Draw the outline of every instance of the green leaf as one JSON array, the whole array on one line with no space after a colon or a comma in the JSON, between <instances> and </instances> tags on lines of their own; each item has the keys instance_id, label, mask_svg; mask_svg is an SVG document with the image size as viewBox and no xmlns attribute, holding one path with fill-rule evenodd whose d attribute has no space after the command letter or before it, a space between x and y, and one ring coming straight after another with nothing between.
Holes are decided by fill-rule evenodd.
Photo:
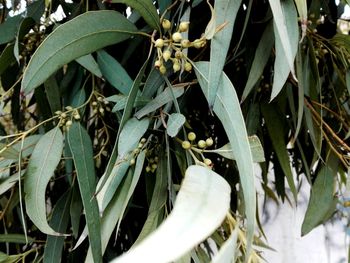
<instances>
[{"instance_id":1,"label":"green leaf","mask_svg":"<svg viewBox=\"0 0 350 263\"><path fill-rule=\"evenodd\" d=\"M242 101L244 101L251 91L263 73L265 66L269 59L271 55L271 51L274 43L274 36L273 32L272 23L269 23L266 27L264 31L255 53L251 68L249 74L248 78L242 97Z\"/></svg>"},{"instance_id":2,"label":"green leaf","mask_svg":"<svg viewBox=\"0 0 350 263\"><path fill-rule=\"evenodd\" d=\"M26 244L27 242L26 236L21 234L0 234L0 242L3 243L11 243ZM34 242L34 238L28 237L28 241L29 243L33 243ZM2 262L1 259L0 262Z\"/></svg>"},{"instance_id":3,"label":"green leaf","mask_svg":"<svg viewBox=\"0 0 350 263\"><path fill-rule=\"evenodd\" d=\"M23 18L21 15L16 15L18 16L9 17L6 21L1 24L0 25L0 33L1 31L0 38L0 45L7 43L15 39L16 34L19 26Z\"/></svg>"},{"instance_id":4,"label":"green leaf","mask_svg":"<svg viewBox=\"0 0 350 263\"><path fill-rule=\"evenodd\" d=\"M160 158L156 172L156 179L151 201L150 202L148 214L147 218L139 235L137 239L134 244L135 246L147 237L150 233L154 231L162 220L164 216L164 208L165 208L168 195L167 194L168 178L167 163L165 154L164 153L160 155Z\"/></svg>"},{"instance_id":5,"label":"green leaf","mask_svg":"<svg viewBox=\"0 0 350 263\"><path fill-rule=\"evenodd\" d=\"M113 58L113 57L103 50L101 50L97 52L97 62L99 65L101 69L103 75L109 83L123 94L126 95L129 93L133 83L133 81L130 77L126 71L117 60Z\"/></svg>"},{"instance_id":6,"label":"green leaf","mask_svg":"<svg viewBox=\"0 0 350 263\"><path fill-rule=\"evenodd\" d=\"M24 37L30 30L35 24L35 20L29 17L27 17L23 19L19 25L18 31L16 36L14 50L14 56L15 56L18 63L20 63L19 55L23 47L20 46L20 42L22 41Z\"/></svg>"},{"instance_id":7,"label":"green leaf","mask_svg":"<svg viewBox=\"0 0 350 263\"><path fill-rule=\"evenodd\" d=\"M311 189L311 194L308 206L302 226L301 232L303 236L322 223L329 219L330 215L335 211L337 200L334 194L335 182L335 177L334 179L335 172L327 166L323 166L317 175L316 179Z\"/></svg>"},{"instance_id":8,"label":"green leaf","mask_svg":"<svg viewBox=\"0 0 350 263\"><path fill-rule=\"evenodd\" d=\"M93 11L87 12L71 20L56 28L41 44L32 57L24 73L22 83L22 90L27 94L42 83L51 75L63 65L73 60L109 45L115 44L125 40L132 34L136 33L137 28L118 12L112 11Z\"/></svg>"},{"instance_id":9,"label":"green leaf","mask_svg":"<svg viewBox=\"0 0 350 263\"><path fill-rule=\"evenodd\" d=\"M85 212L85 216L88 228L90 245L92 249L93 258L95 262L102 262L101 241L100 220L97 202L93 197L96 184L95 183L95 171L93 155L92 142L86 130L78 123L73 123L68 132L68 141L72 154L77 174L78 183Z\"/></svg>"},{"instance_id":10,"label":"green leaf","mask_svg":"<svg viewBox=\"0 0 350 263\"><path fill-rule=\"evenodd\" d=\"M179 258L191 250L216 230L221 224L229 210L231 189L228 183L222 177L206 167L192 165L188 168L175 202L174 208L165 221L151 234L136 246L120 257L112 261L113 263L132 262L171 262ZM161 243L161 249L158 248Z\"/></svg>"},{"instance_id":11,"label":"green leaf","mask_svg":"<svg viewBox=\"0 0 350 263\"><path fill-rule=\"evenodd\" d=\"M230 237L229 237L221 247L217 254L214 257L211 262L212 263L230 263L235 262L236 256L237 244L238 230L239 232L238 223L234 230Z\"/></svg>"},{"instance_id":12,"label":"green leaf","mask_svg":"<svg viewBox=\"0 0 350 263\"><path fill-rule=\"evenodd\" d=\"M283 1L277 0L269 0L273 12L274 18L275 44L276 56L274 68L274 77L271 97L270 100L272 100L279 94L285 83L288 78L290 71L295 79L296 79L294 67L294 59L295 59L298 47L299 36L298 19L297 13L294 4L292 0L287 0Z\"/></svg>"},{"instance_id":13,"label":"green leaf","mask_svg":"<svg viewBox=\"0 0 350 263\"><path fill-rule=\"evenodd\" d=\"M66 231L69 221L69 210L71 198L71 190L69 190L60 197L55 206L52 213L52 217L50 222L50 226L58 231L62 233ZM63 246L64 246L64 237L51 236L49 235L46 242L43 259L43 263L55 263L55 262L59 263L61 262Z\"/></svg>"},{"instance_id":14,"label":"green leaf","mask_svg":"<svg viewBox=\"0 0 350 263\"><path fill-rule=\"evenodd\" d=\"M62 235L55 231L48 225L46 217L46 201L45 197L46 187L54 173L55 170L61 158L63 147L63 136L60 129L57 127L48 132L40 138L39 142L36 145L31 156L25 175L24 186L26 210L28 216L38 228L41 232L52 235Z\"/></svg>"},{"instance_id":15,"label":"green leaf","mask_svg":"<svg viewBox=\"0 0 350 263\"><path fill-rule=\"evenodd\" d=\"M230 80L225 73L223 73L220 80L219 87L213 110L221 121L232 147L233 152L237 159L237 163L240 175L240 180L244 197L245 212L247 219L247 255L249 255L255 229L256 200L255 189L253 163L248 137L238 98L235 90ZM209 62L196 62L194 68L199 82L202 89L205 90L208 83L206 76L208 76L209 66Z\"/></svg>"},{"instance_id":16,"label":"green leaf","mask_svg":"<svg viewBox=\"0 0 350 263\"><path fill-rule=\"evenodd\" d=\"M255 135L251 136L249 136L249 140L250 148L252 154L253 162L265 162L265 158L264 151L259 138ZM215 153L219 154L227 159L236 160L230 143L228 143L223 146L217 149L211 150L205 150L205 152Z\"/></svg>"},{"instance_id":17,"label":"green leaf","mask_svg":"<svg viewBox=\"0 0 350 263\"><path fill-rule=\"evenodd\" d=\"M127 102L128 96L122 95L112 95L114 96L107 97L106 100L111 101L116 103L112 109L112 112L114 112L122 110L125 108ZM144 107L147 103L151 101L150 99L139 96L136 99L134 104L133 107Z\"/></svg>"},{"instance_id":18,"label":"green leaf","mask_svg":"<svg viewBox=\"0 0 350 263\"><path fill-rule=\"evenodd\" d=\"M61 110L61 99L59 87L56 79L55 76L51 75L44 83L45 91L48 103L49 103L52 115L54 115L55 112L59 110Z\"/></svg>"},{"instance_id":19,"label":"green leaf","mask_svg":"<svg viewBox=\"0 0 350 263\"><path fill-rule=\"evenodd\" d=\"M276 105L270 104L265 104L260 106L264 117L266 126L272 142L273 147L276 153L278 160L285 175L287 179L288 184L290 188L295 200L297 200L297 192L294 181L293 176L290 165L290 161L286 146L286 143L284 137L284 132L283 120L281 120L282 116L276 109Z\"/></svg>"},{"instance_id":20,"label":"green leaf","mask_svg":"<svg viewBox=\"0 0 350 263\"><path fill-rule=\"evenodd\" d=\"M29 136L24 138L23 144L22 146L22 141L17 142L17 143L10 147L8 147L0 153L0 157L2 157L6 159L10 159L14 161L18 161L19 155L21 151L22 157L23 158L25 158L29 156L32 152L39 139L43 136L38 134L36 135ZM7 146L4 144L0 143L0 149L4 149L2 148Z\"/></svg>"},{"instance_id":21,"label":"green leaf","mask_svg":"<svg viewBox=\"0 0 350 263\"><path fill-rule=\"evenodd\" d=\"M220 31L215 33L211 41L210 50L210 62L209 66L208 87L208 92L206 96L210 107L213 107L216 98L216 94L219 87L220 78L224 67L228 50L232 36L233 29L238 11L240 9L242 0L217 0L214 5L215 19L215 26L217 27L227 23Z\"/></svg>"},{"instance_id":22,"label":"green leaf","mask_svg":"<svg viewBox=\"0 0 350 263\"><path fill-rule=\"evenodd\" d=\"M98 194L99 206L103 212L106 207L110 201L113 197L115 192L123 178L128 168L131 157L131 152L137 147L139 142L141 138L147 130L149 125L149 119L145 118L141 120L137 120L136 118L133 118L126 122L120 134L118 141L118 155L116 163L111 173L108 177L105 183Z\"/></svg>"},{"instance_id":23,"label":"green leaf","mask_svg":"<svg viewBox=\"0 0 350 263\"><path fill-rule=\"evenodd\" d=\"M169 87L168 87L164 89L165 90L153 99L144 107L138 111L136 112L134 116L139 119L148 114L155 111L166 104L171 101L173 101L173 97L171 91ZM180 97L184 92L184 88L182 87L172 88L175 98L176 98Z\"/></svg>"},{"instance_id":24,"label":"green leaf","mask_svg":"<svg viewBox=\"0 0 350 263\"><path fill-rule=\"evenodd\" d=\"M0 196L2 195L13 187L18 181L19 177L19 173L18 172L14 174L5 179L6 180L1 181L0 186ZM24 171L23 170L21 174L23 175ZM1 171L3 168L0 169ZM0 174L1 176L1 172Z\"/></svg>"},{"instance_id":25,"label":"green leaf","mask_svg":"<svg viewBox=\"0 0 350 263\"><path fill-rule=\"evenodd\" d=\"M14 44L9 44L11 45L7 45L3 50L0 56L0 75L2 75L5 71L8 68L13 64L16 62L16 58L15 58L13 50L14 50Z\"/></svg>"},{"instance_id":26,"label":"green leaf","mask_svg":"<svg viewBox=\"0 0 350 263\"><path fill-rule=\"evenodd\" d=\"M102 74L98 64L97 63L94 58L91 54L88 54L76 59L77 62L86 69L96 76L100 78L102 78Z\"/></svg>"},{"instance_id":27,"label":"green leaf","mask_svg":"<svg viewBox=\"0 0 350 263\"><path fill-rule=\"evenodd\" d=\"M156 7L153 5L153 1L149 0L113 0L110 2L115 3L122 3L127 5L136 10L144 19L151 28L160 32L161 31L160 24L160 19L158 15Z\"/></svg>"},{"instance_id":28,"label":"green leaf","mask_svg":"<svg viewBox=\"0 0 350 263\"><path fill-rule=\"evenodd\" d=\"M172 137L175 137L178 133L179 131L186 121L186 120L185 116L179 113L173 113L169 116L168 120L167 125L166 131L167 129L167 134Z\"/></svg>"}]
</instances>

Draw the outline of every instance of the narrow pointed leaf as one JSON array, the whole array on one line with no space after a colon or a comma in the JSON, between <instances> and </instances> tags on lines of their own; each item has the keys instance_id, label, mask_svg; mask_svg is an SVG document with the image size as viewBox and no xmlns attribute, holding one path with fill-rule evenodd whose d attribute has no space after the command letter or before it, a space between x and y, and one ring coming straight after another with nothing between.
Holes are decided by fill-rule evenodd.
<instances>
[{"instance_id":1,"label":"narrow pointed leaf","mask_svg":"<svg viewBox=\"0 0 350 263\"><path fill-rule=\"evenodd\" d=\"M93 11L87 12L65 23L54 30L42 43L33 55L24 73L22 83L22 90L26 93L28 93L41 84L52 74L62 66L67 63L73 60L109 45L115 44L129 38L131 34L136 33L136 27L118 12L102 10L104 11Z\"/></svg>"},{"instance_id":2,"label":"narrow pointed leaf","mask_svg":"<svg viewBox=\"0 0 350 263\"><path fill-rule=\"evenodd\" d=\"M159 31L160 31L160 19L158 15L156 7L153 5L153 1L151 0L113 0L110 2L115 3L123 3L128 5L138 11L138 12L144 19L152 29Z\"/></svg>"},{"instance_id":3,"label":"narrow pointed leaf","mask_svg":"<svg viewBox=\"0 0 350 263\"><path fill-rule=\"evenodd\" d=\"M95 262L102 262L101 241L100 224L100 220L97 202L93 197L96 184L95 181L95 171L93 155L92 142L86 130L78 123L73 123L68 132L68 140L77 174L78 183L85 212L85 215L89 236L90 245L92 249L93 258Z\"/></svg>"},{"instance_id":4,"label":"narrow pointed leaf","mask_svg":"<svg viewBox=\"0 0 350 263\"><path fill-rule=\"evenodd\" d=\"M11 243L26 244L27 242L26 237L24 235L20 234L0 234L0 242L3 243ZM31 237L28 237L28 242L31 243L35 241L35 239ZM2 262L1 259L0 262Z\"/></svg>"},{"instance_id":5,"label":"narrow pointed leaf","mask_svg":"<svg viewBox=\"0 0 350 263\"><path fill-rule=\"evenodd\" d=\"M236 257L237 242L239 227L238 229L237 225L230 237L227 239L213 259L211 263L233 263Z\"/></svg>"},{"instance_id":6,"label":"narrow pointed leaf","mask_svg":"<svg viewBox=\"0 0 350 263\"><path fill-rule=\"evenodd\" d=\"M169 117L167 124L167 134L172 137L175 137L178 133L181 128L184 124L186 120L185 116L179 113L172 113Z\"/></svg>"},{"instance_id":7,"label":"narrow pointed leaf","mask_svg":"<svg viewBox=\"0 0 350 263\"><path fill-rule=\"evenodd\" d=\"M256 200L255 192L254 173L252 156L244 120L236 92L230 80L224 72L220 78L219 88L213 109L221 122L232 146L240 174L240 180L242 187L245 205L245 211L247 219L247 255L250 250L252 245L255 228ZM195 72L199 82L203 91L207 88L208 82L206 76L208 75L209 67L209 62L197 62L195 65Z\"/></svg>"},{"instance_id":8,"label":"narrow pointed leaf","mask_svg":"<svg viewBox=\"0 0 350 263\"><path fill-rule=\"evenodd\" d=\"M97 63L94 58L91 54L88 54L76 59L76 63L77 62L86 69L96 76L100 78L102 78L102 74L98 64Z\"/></svg>"},{"instance_id":9,"label":"narrow pointed leaf","mask_svg":"<svg viewBox=\"0 0 350 263\"><path fill-rule=\"evenodd\" d=\"M301 232L303 236L322 223L326 221L335 210L337 201L337 199L334 194L335 180L334 176L335 172L331 170L328 166L324 166L317 175L316 179L311 189L311 194L308 206L302 226Z\"/></svg>"},{"instance_id":10,"label":"narrow pointed leaf","mask_svg":"<svg viewBox=\"0 0 350 263\"><path fill-rule=\"evenodd\" d=\"M211 234L221 224L229 210L231 189L227 182L219 175L207 168L200 166L191 166L186 170L186 174L178 194L173 210L167 218L156 230L140 243L125 254L111 262L115 263L132 262L150 262L157 263L172 262L188 252ZM161 249L158 248L161 243Z\"/></svg>"},{"instance_id":11,"label":"narrow pointed leaf","mask_svg":"<svg viewBox=\"0 0 350 263\"><path fill-rule=\"evenodd\" d=\"M25 198L26 210L27 214L40 231L47 234L54 235L61 235L53 230L48 224L46 216L46 201L45 197L46 187L54 173L55 170L61 158L63 147L63 136L60 129L57 127L48 132L43 136L40 139L36 145L30 158L26 173L24 184Z\"/></svg>"},{"instance_id":12,"label":"narrow pointed leaf","mask_svg":"<svg viewBox=\"0 0 350 263\"><path fill-rule=\"evenodd\" d=\"M221 74L223 70L226 59L226 57L232 36L233 29L238 11L240 9L242 0L216 0L214 7L215 22L217 27L226 23L226 25L219 32L215 33L213 37L211 41L210 52L210 62L208 90L208 102L211 108L213 107L217 92Z\"/></svg>"}]
</instances>

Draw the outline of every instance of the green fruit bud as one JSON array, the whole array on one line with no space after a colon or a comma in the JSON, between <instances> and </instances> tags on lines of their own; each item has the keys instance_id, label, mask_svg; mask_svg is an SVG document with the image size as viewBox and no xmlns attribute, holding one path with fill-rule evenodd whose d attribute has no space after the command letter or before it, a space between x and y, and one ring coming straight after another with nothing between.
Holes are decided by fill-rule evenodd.
<instances>
[{"instance_id":1,"label":"green fruit bud","mask_svg":"<svg viewBox=\"0 0 350 263\"><path fill-rule=\"evenodd\" d=\"M190 132L190 134L189 132L187 136L190 141L194 141L196 138L196 134L194 132Z\"/></svg>"},{"instance_id":2,"label":"green fruit bud","mask_svg":"<svg viewBox=\"0 0 350 263\"><path fill-rule=\"evenodd\" d=\"M147 138L142 138L140 142L144 144L147 140L145 139Z\"/></svg>"},{"instance_id":3,"label":"green fruit bud","mask_svg":"<svg viewBox=\"0 0 350 263\"><path fill-rule=\"evenodd\" d=\"M187 62L186 62L184 66L185 71L190 72L192 70L192 66L191 63Z\"/></svg>"},{"instance_id":4,"label":"green fruit bud","mask_svg":"<svg viewBox=\"0 0 350 263\"><path fill-rule=\"evenodd\" d=\"M156 68L160 68L163 64L161 60L156 60L154 65Z\"/></svg>"},{"instance_id":5,"label":"green fruit bud","mask_svg":"<svg viewBox=\"0 0 350 263\"><path fill-rule=\"evenodd\" d=\"M159 72L164 75L166 72L166 67L163 65L162 64L159 68Z\"/></svg>"},{"instance_id":6,"label":"green fruit bud","mask_svg":"<svg viewBox=\"0 0 350 263\"><path fill-rule=\"evenodd\" d=\"M212 138L207 138L206 141L206 145L209 147L213 145L213 143L214 143Z\"/></svg>"},{"instance_id":7,"label":"green fruit bud","mask_svg":"<svg viewBox=\"0 0 350 263\"><path fill-rule=\"evenodd\" d=\"M174 72L176 72L180 70L181 68L181 66L179 62L174 62L173 67Z\"/></svg>"},{"instance_id":8,"label":"green fruit bud","mask_svg":"<svg viewBox=\"0 0 350 263\"><path fill-rule=\"evenodd\" d=\"M153 163L151 167L153 171L154 170L157 168L157 164L154 163L154 165Z\"/></svg>"},{"instance_id":9,"label":"green fruit bud","mask_svg":"<svg viewBox=\"0 0 350 263\"><path fill-rule=\"evenodd\" d=\"M182 148L186 150L190 149L191 147L191 143L188 141L183 141L182 144Z\"/></svg>"},{"instance_id":10,"label":"green fruit bud","mask_svg":"<svg viewBox=\"0 0 350 263\"><path fill-rule=\"evenodd\" d=\"M205 148L207 146L205 141L203 140L199 140L198 143L198 147L201 148Z\"/></svg>"},{"instance_id":11,"label":"green fruit bud","mask_svg":"<svg viewBox=\"0 0 350 263\"><path fill-rule=\"evenodd\" d=\"M146 172L149 173L151 171L151 167L147 166L146 168Z\"/></svg>"},{"instance_id":12,"label":"green fruit bud","mask_svg":"<svg viewBox=\"0 0 350 263\"><path fill-rule=\"evenodd\" d=\"M135 162L135 158L132 158L130 161L130 165L134 165L136 161Z\"/></svg>"},{"instance_id":13,"label":"green fruit bud","mask_svg":"<svg viewBox=\"0 0 350 263\"><path fill-rule=\"evenodd\" d=\"M181 46L184 48L186 48L190 47L191 43L188 39L183 39L181 42Z\"/></svg>"},{"instance_id":14,"label":"green fruit bud","mask_svg":"<svg viewBox=\"0 0 350 263\"><path fill-rule=\"evenodd\" d=\"M197 39L193 42L193 46L198 49L204 47L206 43L205 39Z\"/></svg>"},{"instance_id":15,"label":"green fruit bud","mask_svg":"<svg viewBox=\"0 0 350 263\"><path fill-rule=\"evenodd\" d=\"M170 58L171 57L171 53L170 50L165 50L162 55L165 62L166 61L167 62Z\"/></svg>"},{"instance_id":16,"label":"green fruit bud","mask_svg":"<svg viewBox=\"0 0 350 263\"><path fill-rule=\"evenodd\" d=\"M157 39L155 42L155 47L160 48L162 48L164 45L164 40L162 39Z\"/></svg>"},{"instance_id":17,"label":"green fruit bud","mask_svg":"<svg viewBox=\"0 0 350 263\"><path fill-rule=\"evenodd\" d=\"M164 30L169 30L171 27L171 22L169 20L165 19L163 19L162 22L162 26Z\"/></svg>"},{"instance_id":18,"label":"green fruit bud","mask_svg":"<svg viewBox=\"0 0 350 263\"><path fill-rule=\"evenodd\" d=\"M212 164L212 163L211 159L206 158L202 161L208 166L211 166Z\"/></svg>"},{"instance_id":19,"label":"green fruit bud","mask_svg":"<svg viewBox=\"0 0 350 263\"><path fill-rule=\"evenodd\" d=\"M189 27L189 22L181 22L179 26L179 30L180 32L184 32L188 31Z\"/></svg>"},{"instance_id":20,"label":"green fruit bud","mask_svg":"<svg viewBox=\"0 0 350 263\"><path fill-rule=\"evenodd\" d=\"M72 124L72 122L73 121L69 120L65 123L66 127L70 127Z\"/></svg>"},{"instance_id":21,"label":"green fruit bud","mask_svg":"<svg viewBox=\"0 0 350 263\"><path fill-rule=\"evenodd\" d=\"M182 40L182 36L180 32L175 32L172 36L172 40L175 42L180 42Z\"/></svg>"},{"instance_id":22,"label":"green fruit bud","mask_svg":"<svg viewBox=\"0 0 350 263\"><path fill-rule=\"evenodd\" d=\"M183 57L183 53L179 50L175 52L175 56L177 59L181 59Z\"/></svg>"}]
</instances>

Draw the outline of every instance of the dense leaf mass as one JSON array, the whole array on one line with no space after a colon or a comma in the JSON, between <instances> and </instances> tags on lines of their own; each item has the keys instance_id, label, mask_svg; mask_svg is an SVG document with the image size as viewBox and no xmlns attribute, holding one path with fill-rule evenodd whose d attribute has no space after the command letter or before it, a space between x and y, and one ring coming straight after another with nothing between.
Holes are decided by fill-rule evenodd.
<instances>
[{"instance_id":1,"label":"dense leaf mass","mask_svg":"<svg viewBox=\"0 0 350 263\"><path fill-rule=\"evenodd\" d=\"M298 191L302 182L311 184L311 195L301 231L304 236L317 226L331 219L350 220L347 172L350 165L350 36L336 25L346 22L339 20L345 1L336 6L334 1L301 0L267 1L245 0L143 0L81 1L38 0L25 2L3 1L0 5L0 212L0 262L81 262L84 258L88 262L126 261L161 262L169 261L194 262L259 262L263 259L258 246L266 246L259 218L264 211L257 211L256 183L260 183L267 199L294 204L299 198Z\"/></svg>"}]
</instances>

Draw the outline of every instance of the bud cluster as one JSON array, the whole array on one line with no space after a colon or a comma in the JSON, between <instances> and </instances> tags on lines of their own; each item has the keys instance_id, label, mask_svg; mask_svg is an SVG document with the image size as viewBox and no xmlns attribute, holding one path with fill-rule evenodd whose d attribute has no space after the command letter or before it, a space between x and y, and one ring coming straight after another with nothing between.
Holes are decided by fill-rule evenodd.
<instances>
[{"instance_id":1,"label":"bud cluster","mask_svg":"<svg viewBox=\"0 0 350 263\"><path fill-rule=\"evenodd\" d=\"M206 43L206 38L197 39L192 42L188 39L184 39L181 33L188 31L189 27L189 22L181 22L178 26L176 31L172 33L171 31L172 27L172 23L166 19L162 19L161 23L164 31L162 38L159 38L153 41L154 45L157 49L158 58L155 62L154 66L159 70L161 74L166 74L166 68L164 64L169 61L172 63L172 67L174 72L182 70L189 72L192 70L192 65L185 55L184 56L183 50L189 48L189 47L200 48L204 47Z\"/></svg>"},{"instance_id":2,"label":"bud cluster","mask_svg":"<svg viewBox=\"0 0 350 263\"><path fill-rule=\"evenodd\" d=\"M74 108L70 106L66 106L65 109L67 111L63 112L61 111L57 111L56 110L55 115L57 115L59 119L59 125L64 131L69 129L73 122L73 120L80 120L81 117L77 109L74 109Z\"/></svg>"},{"instance_id":3,"label":"bud cluster","mask_svg":"<svg viewBox=\"0 0 350 263\"><path fill-rule=\"evenodd\" d=\"M93 113L96 114L101 114L99 115L104 116L105 112L105 110L110 111L110 108L106 106L109 104L109 101L103 99L105 98L99 96L98 98L97 96L97 101L93 101L91 104Z\"/></svg>"}]
</instances>

